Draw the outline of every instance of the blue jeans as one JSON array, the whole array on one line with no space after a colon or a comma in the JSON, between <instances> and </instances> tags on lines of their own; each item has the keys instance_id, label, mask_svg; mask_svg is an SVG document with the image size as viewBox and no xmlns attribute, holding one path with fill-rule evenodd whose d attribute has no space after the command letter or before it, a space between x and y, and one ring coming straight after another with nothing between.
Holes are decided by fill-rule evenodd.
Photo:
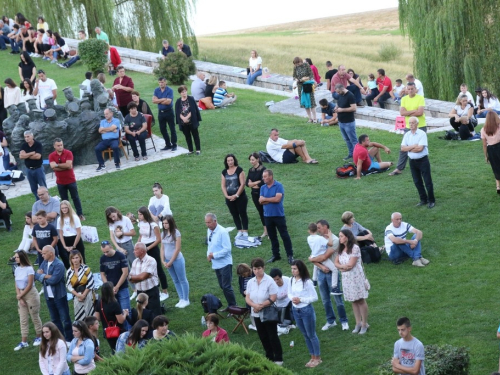
<instances>
[{"instance_id":1,"label":"blue jeans","mask_svg":"<svg viewBox=\"0 0 500 375\"><path fill-rule=\"evenodd\" d=\"M234 292L231 284L232 280L232 264L223 267L215 270L219 285L223 292L227 302L228 306L236 306L236 300Z\"/></svg>"},{"instance_id":2,"label":"blue jeans","mask_svg":"<svg viewBox=\"0 0 500 375\"><path fill-rule=\"evenodd\" d=\"M128 309L129 312L131 312L130 296L128 288L122 288L124 289L120 289L116 294L115 297L119 304L122 309ZM131 328L128 322L125 320L123 324L123 329L127 330Z\"/></svg>"},{"instance_id":3,"label":"blue jeans","mask_svg":"<svg viewBox=\"0 0 500 375\"><path fill-rule=\"evenodd\" d=\"M51 48L53 51L53 60L56 60L57 62L57 59L60 54L63 55L62 51L55 51L55 49L59 47L55 46L52 46Z\"/></svg>"},{"instance_id":4,"label":"blue jeans","mask_svg":"<svg viewBox=\"0 0 500 375\"><path fill-rule=\"evenodd\" d=\"M104 139L95 147L95 151L96 157L100 166L106 165L102 156L102 152L110 147L113 151L113 154L115 165L119 165L120 163L120 157L119 140L117 139L108 139L104 140Z\"/></svg>"},{"instance_id":5,"label":"blue jeans","mask_svg":"<svg viewBox=\"0 0 500 375\"><path fill-rule=\"evenodd\" d=\"M247 75L247 84L252 86L257 77L262 75L262 69L258 69L255 73Z\"/></svg>"},{"instance_id":6,"label":"blue jeans","mask_svg":"<svg viewBox=\"0 0 500 375\"><path fill-rule=\"evenodd\" d=\"M400 263L408 258L412 258L413 260L417 260L421 258L421 245L420 240L416 246L413 250L408 244L393 244L389 253L389 257L392 262L397 264ZM412 240L416 238L416 234L412 235Z\"/></svg>"},{"instance_id":7,"label":"blue jeans","mask_svg":"<svg viewBox=\"0 0 500 375\"><path fill-rule=\"evenodd\" d=\"M11 43L9 38L8 37L4 35L0 35L0 48L1 50L5 50L6 48L6 44L10 44Z\"/></svg>"},{"instance_id":8,"label":"blue jeans","mask_svg":"<svg viewBox=\"0 0 500 375\"><path fill-rule=\"evenodd\" d=\"M487 115L489 111L485 111L481 112L482 113L476 115L477 118L486 118ZM494 112L498 114L499 115L500 115L500 111L492 110L492 112Z\"/></svg>"},{"instance_id":9,"label":"blue jeans","mask_svg":"<svg viewBox=\"0 0 500 375\"><path fill-rule=\"evenodd\" d=\"M19 52L20 50L20 46L22 46L22 41L18 42L15 41L15 39L10 39L10 42L12 49L13 52Z\"/></svg>"},{"instance_id":10,"label":"blue jeans","mask_svg":"<svg viewBox=\"0 0 500 375\"><path fill-rule=\"evenodd\" d=\"M352 93L354 95L356 103L357 103L361 102L362 98L360 89L357 86L353 84L350 85L345 88ZM338 100L339 96L339 94L335 91L333 92L332 93L332 97L336 100Z\"/></svg>"},{"instance_id":11,"label":"blue jeans","mask_svg":"<svg viewBox=\"0 0 500 375\"><path fill-rule=\"evenodd\" d=\"M57 299L55 298L46 298L47 305L52 322L57 326L60 332L64 334L66 341L71 342L73 338L72 325L69 313L69 308L67 299L66 295L62 298Z\"/></svg>"},{"instance_id":12,"label":"blue jeans","mask_svg":"<svg viewBox=\"0 0 500 375\"><path fill-rule=\"evenodd\" d=\"M346 144L348 149L348 157L352 157L354 148L358 141L356 133L355 121L353 122L345 123L339 122L339 126L341 133L342 137Z\"/></svg>"},{"instance_id":13,"label":"blue jeans","mask_svg":"<svg viewBox=\"0 0 500 375\"><path fill-rule=\"evenodd\" d=\"M293 307L293 312L296 323L297 326L303 335L305 339L306 345L309 351L310 355L320 356L320 345L319 340L316 334L315 328L316 324L316 318L315 311L311 304L310 304L303 308L299 308Z\"/></svg>"},{"instance_id":14,"label":"blue jeans","mask_svg":"<svg viewBox=\"0 0 500 375\"><path fill-rule=\"evenodd\" d=\"M40 167L36 169L32 169L26 168L25 173L30 185L30 188L35 197L35 201L39 199L37 193L38 187L42 186L47 187L43 166Z\"/></svg>"},{"instance_id":15,"label":"blue jeans","mask_svg":"<svg viewBox=\"0 0 500 375\"><path fill-rule=\"evenodd\" d=\"M185 258L179 255L176 259L172 264L172 265L168 270L180 299L182 300L189 301L189 284L186 276L185 263ZM165 259L166 263L170 261L170 259Z\"/></svg>"},{"instance_id":16,"label":"blue jeans","mask_svg":"<svg viewBox=\"0 0 500 375\"><path fill-rule=\"evenodd\" d=\"M76 182L70 184L66 185L57 184L57 186L60 196L62 200L69 200L68 194L68 190L69 192L73 201L76 211L77 215L82 215L83 213L81 203L79 196Z\"/></svg>"},{"instance_id":17,"label":"blue jeans","mask_svg":"<svg viewBox=\"0 0 500 375\"><path fill-rule=\"evenodd\" d=\"M4 154L2 158L2 160L4 168L6 171L9 170L10 164L9 150L6 146L4 149Z\"/></svg>"},{"instance_id":18,"label":"blue jeans","mask_svg":"<svg viewBox=\"0 0 500 375\"><path fill-rule=\"evenodd\" d=\"M332 291L331 280L332 282L332 272L325 273L318 269L318 283L319 291L325 312L328 324L331 324L336 321L336 317L333 308L331 300L331 296L330 292ZM342 295L335 295L334 298L341 323L347 323L348 321ZM341 283L341 276L339 271L338 276L338 288L340 291Z\"/></svg>"},{"instance_id":19,"label":"blue jeans","mask_svg":"<svg viewBox=\"0 0 500 375\"><path fill-rule=\"evenodd\" d=\"M73 57L65 63L62 65L64 65L68 68L70 67L78 61L80 60L80 57L81 56L77 55Z\"/></svg>"}]
</instances>

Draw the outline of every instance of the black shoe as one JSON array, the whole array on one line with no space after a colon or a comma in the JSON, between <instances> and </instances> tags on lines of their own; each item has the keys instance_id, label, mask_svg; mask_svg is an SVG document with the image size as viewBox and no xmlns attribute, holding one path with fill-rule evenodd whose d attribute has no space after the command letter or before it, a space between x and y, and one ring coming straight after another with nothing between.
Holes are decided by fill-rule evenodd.
<instances>
[{"instance_id":1,"label":"black shoe","mask_svg":"<svg viewBox=\"0 0 500 375\"><path fill-rule=\"evenodd\" d=\"M272 256L266 263L273 263L273 262L281 260L281 257Z\"/></svg>"},{"instance_id":2,"label":"black shoe","mask_svg":"<svg viewBox=\"0 0 500 375\"><path fill-rule=\"evenodd\" d=\"M428 202L426 201L421 201L415 206L419 207L417 206L423 206L428 205Z\"/></svg>"},{"instance_id":3,"label":"black shoe","mask_svg":"<svg viewBox=\"0 0 500 375\"><path fill-rule=\"evenodd\" d=\"M172 146L171 151L172 152L176 152L177 150L177 146Z\"/></svg>"},{"instance_id":4,"label":"black shoe","mask_svg":"<svg viewBox=\"0 0 500 375\"><path fill-rule=\"evenodd\" d=\"M170 146L166 146L163 148L159 150L162 151L167 151L172 149L172 147Z\"/></svg>"},{"instance_id":5,"label":"black shoe","mask_svg":"<svg viewBox=\"0 0 500 375\"><path fill-rule=\"evenodd\" d=\"M362 101L361 101L357 103L357 106L360 107L364 107L364 105Z\"/></svg>"},{"instance_id":6,"label":"black shoe","mask_svg":"<svg viewBox=\"0 0 500 375\"><path fill-rule=\"evenodd\" d=\"M8 227L7 230L7 232L12 232L12 227Z\"/></svg>"},{"instance_id":7,"label":"black shoe","mask_svg":"<svg viewBox=\"0 0 500 375\"><path fill-rule=\"evenodd\" d=\"M294 260L293 256L288 256L288 263L291 265Z\"/></svg>"},{"instance_id":8,"label":"black shoe","mask_svg":"<svg viewBox=\"0 0 500 375\"><path fill-rule=\"evenodd\" d=\"M430 209L434 207L435 207L435 202L431 202L428 204L428 208Z\"/></svg>"}]
</instances>

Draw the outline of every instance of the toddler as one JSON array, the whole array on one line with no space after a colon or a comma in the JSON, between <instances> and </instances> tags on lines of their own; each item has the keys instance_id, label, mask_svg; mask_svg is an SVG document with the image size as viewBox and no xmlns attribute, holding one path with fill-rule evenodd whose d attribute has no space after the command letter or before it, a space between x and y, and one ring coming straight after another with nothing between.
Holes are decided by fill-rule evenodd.
<instances>
[{"instance_id":1,"label":"toddler","mask_svg":"<svg viewBox=\"0 0 500 375\"><path fill-rule=\"evenodd\" d=\"M338 271L331 259L327 259L321 262L315 262L312 258L317 257L326 253L328 247L333 247L333 240L331 231L329 229L329 241L324 237L317 234L318 229L316 223L310 223L308 229L309 235L307 241L311 249L311 255L309 259L313 262L314 265L312 281L317 281L317 277L318 269L317 264L321 264L329 269L332 273L332 289L335 289L337 286L338 275Z\"/></svg>"}]
</instances>

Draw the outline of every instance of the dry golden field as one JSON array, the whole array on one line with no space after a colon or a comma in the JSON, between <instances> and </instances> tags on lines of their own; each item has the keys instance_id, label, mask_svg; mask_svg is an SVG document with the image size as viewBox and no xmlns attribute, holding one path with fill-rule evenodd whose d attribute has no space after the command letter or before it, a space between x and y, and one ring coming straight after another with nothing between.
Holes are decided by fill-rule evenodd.
<instances>
[{"instance_id":1,"label":"dry golden field","mask_svg":"<svg viewBox=\"0 0 500 375\"><path fill-rule=\"evenodd\" d=\"M325 63L329 59L335 66L342 64L353 69L364 78L370 73L376 74L376 69L383 68L391 79L403 78L407 73L412 71L413 57L409 40L401 35L399 28L398 12L395 8L384 10L311 20L236 31L214 35L198 37L199 51L199 59L217 63L243 67L247 66L251 50L256 49L263 60L263 66L268 67L271 72L291 75L293 70L292 61L295 56L310 57L323 78L326 70ZM394 43L402 52L398 59L388 62L381 61L378 54L379 48L383 43Z\"/></svg>"}]
</instances>

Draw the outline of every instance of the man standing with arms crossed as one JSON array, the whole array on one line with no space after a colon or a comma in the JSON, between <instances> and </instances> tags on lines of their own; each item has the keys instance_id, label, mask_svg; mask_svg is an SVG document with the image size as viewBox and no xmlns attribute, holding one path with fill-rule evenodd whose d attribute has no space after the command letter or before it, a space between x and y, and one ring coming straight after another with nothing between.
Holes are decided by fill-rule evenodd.
<instances>
[{"instance_id":1,"label":"man standing with arms crossed","mask_svg":"<svg viewBox=\"0 0 500 375\"><path fill-rule=\"evenodd\" d=\"M160 150L165 151L170 150L174 153L177 149L177 138L175 124L175 117L173 109L173 100L174 96L173 91L167 84L165 77L159 77L158 82L159 86L154 91L152 102L158 105L158 119L161 132L165 142L165 147ZM171 139L169 136L167 129L167 122L171 133Z\"/></svg>"},{"instance_id":2,"label":"man standing with arms crossed","mask_svg":"<svg viewBox=\"0 0 500 375\"><path fill-rule=\"evenodd\" d=\"M397 328L401 339L395 342L394 347L394 351L392 363L392 369L395 374L406 374L425 375L425 370L424 361L425 357L423 344L417 338L413 337L411 333L412 329L410 321L407 317L403 317L397 320Z\"/></svg>"}]
</instances>

